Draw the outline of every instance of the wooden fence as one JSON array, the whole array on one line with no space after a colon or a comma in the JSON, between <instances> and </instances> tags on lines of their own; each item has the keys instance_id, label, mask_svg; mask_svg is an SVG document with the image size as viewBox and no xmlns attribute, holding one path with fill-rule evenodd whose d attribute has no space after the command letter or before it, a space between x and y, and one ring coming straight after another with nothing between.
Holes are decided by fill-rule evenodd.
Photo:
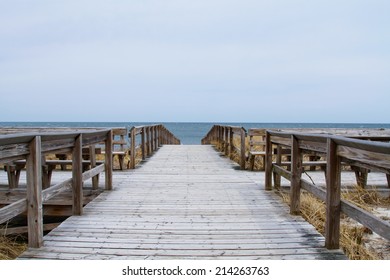
<instances>
[{"instance_id":1,"label":"wooden fence","mask_svg":"<svg viewBox=\"0 0 390 280\"><path fill-rule=\"evenodd\" d=\"M98 130L81 132L83 131L51 134L24 134L4 135L0 136L0 164L11 164L16 161L25 161L26 167L27 189L26 197L4 207L0 209L0 224L5 222L27 211L28 233L28 246L36 248L41 247L43 243L43 202L47 201L64 190L71 186L73 196L72 209L73 215L83 215L83 182L105 171L105 190L112 190L112 182L113 162L112 158L113 136L113 130ZM42 166L45 155L55 153L72 153L72 177L70 179L42 190ZM94 152L94 145L104 142L106 155L103 164L96 165L96 156ZM83 164L82 153L83 147L90 147L91 170L83 172Z\"/></svg>"},{"instance_id":2,"label":"wooden fence","mask_svg":"<svg viewBox=\"0 0 390 280\"><path fill-rule=\"evenodd\" d=\"M300 198L301 188L311 193L318 198L326 202L326 207L325 244L328 249L334 249L339 248L340 224L340 213L342 212L388 240L390 240L390 223L377 217L347 201L340 199L341 187L341 165L345 164L356 167L379 172L385 173L390 185L390 144L377 142L354 139L338 136L281 132L272 131L268 130L266 134L266 162L265 185L266 190L272 190L272 178L274 175L274 182L278 180L277 176L282 176L291 181L290 194L290 210L291 214L300 214ZM320 154L326 157L326 191L301 178L303 168L302 161L303 154L314 152ZM291 160L289 169L284 168L279 162L273 162L272 158L275 145L277 147L287 147L291 152Z\"/></svg>"},{"instance_id":3,"label":"wooden fence","mask_svg":"<svg viewBox=\"0 0 390 280\"><path fill-rule=\"evenodd\" d=\"M213 144L217 147L216 148L232 159L235 153L238 153L239 159L240 168L244 171L246 164L246 130L242 127L234 126L214 125L207 134L201 141L202 145ZM238 140L234 141L236 137Z\"/></svg>"},{"instance_id":4,"label":"wooden fence","mask_svg":"<svg viewBox=\"0 0 390 280\"><path fill-rule=\"evenodd\" d=\"M134 169L136 165L136 157L137 151L141 150L142 160L151 155L155 151L162 145L180 145L180 140L168 130L165 126L159 124L157 125L153 125L132 127L129 132L130 144L130 168Z\"/></svg>"}]
</instances>

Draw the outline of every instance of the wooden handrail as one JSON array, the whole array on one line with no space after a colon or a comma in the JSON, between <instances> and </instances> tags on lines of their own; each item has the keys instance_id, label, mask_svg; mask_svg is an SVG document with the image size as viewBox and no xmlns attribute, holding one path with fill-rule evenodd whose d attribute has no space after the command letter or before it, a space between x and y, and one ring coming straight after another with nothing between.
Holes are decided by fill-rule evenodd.
<instances>
[{"instance_id":1,"label":"wooden handrail","mask_svg":"<svg viewBox=\"0 0 390 280\"><path fill-rule=\"evenodd\" d=\"M138 150L141 149L142 158L143 160L148 156L149 156L161 146L164 145L180 145L181 143L179 139L164 126L160 124L155 125L135 126L131 128L129 133L130 145L130 169L134 169L136 166L136 155ZM140 136L141 140L140 143L137 143L137 136Z\"/></svg>"},{"instance_id":2,"label":"wooden handrail","mask_svg":"<svg viewBox=\"0 0 390 280\"><path fill-rule=\"evenodd\" d=\"M243 171L245 169L246 159L246 142L245 144L246 134L247 134L245 128L236 126L214 125L206 135L201 141L202 145L207 145L214 144L217 149L222 152L233 160L233 156L236 151L239 153L239 161L240 167ZM239 146L235 146L234 136L239 136Z\"/></svg>"},{"instance_id":3,"label":"wooden handrail","mask_svg":"<svg viewBox=\"0 0 390 280\"><path fill-rule=\"evenodd\" d=\"M311 193L318 198L326 202L326 209L325 244L328 249L334 249L339 248L340 222L340 212L344 213L388 240L390 240L390 223L381 219L354 205L347 201L342 200L340 196L341 190L341 164L344 163L354 166L359 166L385 173L389 184L390 166L390 144L349 138L340 136L328 135L295 133L267 130L266 135L266 163L265 186L266 190L272 190L272 176L282 176L291 181L290 196L290 210L291 214L299 214L300 190L302 188ZM302 170L302 155L306 151L322 152L327 159L326 168L326 190L323 190L311 183L301 178ZM284 169L280 164L272 162L273 145L282 145L290 148L292 157L291 164L291 171Z\"/></svg>"},{"instance_id":4,"label":"wooden handrail","mask_svg":"<svg viewBox=\"0 0 390 280\"><path fill-rule=\"evenodd\" d=\"M112 130L100 130L98 131L81 131L65 133L55 133L25 134L0 136L0 163L8 164L14 161L22 159L26 161L27 194L26 197L0 209L0 224L27 211L28 229L28 247L39 248L43 243L43 203L57 194L68 186L72 185L73 200L72 204L73 210L73 215L82 215L83 211L83 193L82 189L84 181L95 176L104 171L105 173L105 190L112 190ZM64 150L72 152L72 178L42 191L42 159L45 154L65 151ZM101 143L104 142L106 153L104 166L97 166L86 172L82 173L82 146L89 146ZM94 158L93 154L90 158Z\"/></svg>"}]
</instances>

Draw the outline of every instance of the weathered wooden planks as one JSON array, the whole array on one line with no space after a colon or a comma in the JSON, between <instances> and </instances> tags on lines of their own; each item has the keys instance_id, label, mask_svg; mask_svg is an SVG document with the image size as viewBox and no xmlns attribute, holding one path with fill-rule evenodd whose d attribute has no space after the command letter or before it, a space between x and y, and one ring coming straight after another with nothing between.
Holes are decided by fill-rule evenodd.
<instances>
[{"instance_id":1,"label":"weathered wooden planks","mask_svg":"<svg viewBox=\"0 0 390 280\"><path fill-rule=\"evenodd\" d=\"M345 259L341 251L330 251L324 248L324 239L313 227L298 216L291 216L287 207L281 203L280 198L271 192L266 192L250 178L249 172L236 170L238 166L220 155L210 146L175 146L162 146L154 156L135 169L113 174L114 187L112 191L103 193L85 207L83 216L72 216L44 238L44 246L39 249L30 249L21 256L22 259L36 258L43 259Z\"/></svg>"}]
</instances>

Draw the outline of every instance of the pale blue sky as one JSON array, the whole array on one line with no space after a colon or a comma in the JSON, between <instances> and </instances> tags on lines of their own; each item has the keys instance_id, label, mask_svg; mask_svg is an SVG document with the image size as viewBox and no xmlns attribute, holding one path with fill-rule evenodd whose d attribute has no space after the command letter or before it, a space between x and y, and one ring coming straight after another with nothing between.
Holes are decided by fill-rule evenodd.
<instances>
[{"instance_id":1,"label":"pale blue sky","mask_svg":"<svg viewBox=\"0 0 390 280\"><path fill-rule=\"evenodd\" d=\"M0 121L139 121L282 122L369 122L390 123L390 1L328 0L285 1L271 0L116 0L106 1L90 0L42 1L0 0Z\"/></svg>"}]
</instances>

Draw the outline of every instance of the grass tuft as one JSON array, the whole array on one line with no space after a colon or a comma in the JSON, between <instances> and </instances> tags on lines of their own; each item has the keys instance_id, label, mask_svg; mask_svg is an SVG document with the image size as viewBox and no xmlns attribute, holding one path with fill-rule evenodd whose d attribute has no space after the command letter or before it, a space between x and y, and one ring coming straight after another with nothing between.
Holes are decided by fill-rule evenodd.
<instances>
[{"instance_id":1,"label":"grass tuft","mask_svg":"<svg viewBox=\"0 0 390 280\"><path fill-rule=\"evenodd\" d=\"M380 255L369 249L366 245L364 236L368 233L369 235L369 230L363 226L355 222L351 221L351 219L343 215L342 218L340 228L340 245L350 260L376 260L381 259ZM325 203L310 194L306 192L302 192L301 197L301 213L305 220L312 224L323 236L325 232L326 208ZM372 202L380 199L378 195L367 191L360 191L360 195L359 195L352 191L343 195L343 199L350 200L348 201L357 200L366 209L373 208L366 202ZM289 203L289 194L285 193L281 193L283 200L287 203ZM350 196L347 194L353 194Z\"/></svg>"},{"instance_id":2,"label":"grass tuft","mask_svg":"<svg viewBox=\"0 0 390 280\"><path fill-rule=\"evenodd\" d=\"M27 244L24 242L20 242L20 238L16 237L10 238L12 237L4 236L0 236L0 260L11 260L15 259L22 253L27 249Z\"/></svg>"}]
</instances>

